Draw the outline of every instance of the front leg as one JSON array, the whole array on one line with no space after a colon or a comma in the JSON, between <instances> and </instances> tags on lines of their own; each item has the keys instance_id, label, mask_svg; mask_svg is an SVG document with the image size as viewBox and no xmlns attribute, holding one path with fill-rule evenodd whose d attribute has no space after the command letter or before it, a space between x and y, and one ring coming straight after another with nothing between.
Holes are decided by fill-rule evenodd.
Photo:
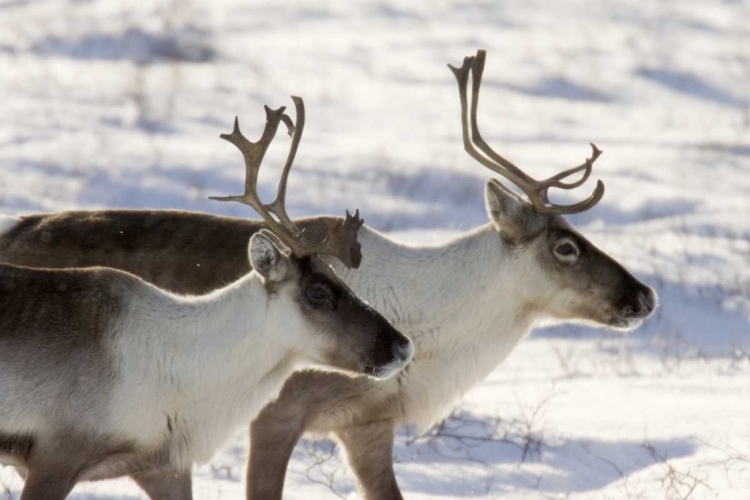
<instances>
[{"instance_id":1,"label":"front leg","mask_svg":"<svg viewBox=\"0 0 750 500\"><path fill-rule=\"evenodd\" d=\"M152 500L192 500L191 475L190 471L179 471L160 469L155 469L148 471L132 475L132 478L148 496Z\"/></svg>"},{"instance_id":2,"label":"front leg","mask_svg":"<svg viewBox=\"0 0 750 500\"><path fill-rule=\"evenodd\" d=\"M354 421L370 421L383 422L386 414L390 415L392 406L383 402L383 394L387 389L382 382L375 382L367 377L352 377L333 372L296 371L286 382L277 400L267 405L251 424L250 456L247 474L247 500L281 500L286 470L295 445L304 432L313 432L319 435L331 432L338 434L339 430L352 425ZM393 423L388 431L381 432L388 448L387 452L391 478L393 478L391 453L393 434ZM366 443L354 443L355 449L366 446ZM395 496L371 498L402 498ZM341 441L349 441L345 435ZM362 428L369 428L363 423Z\"/></svg>"},{"instance_id":3,"label":"front leg","mask_svg":"<svg viewBox=\"0 0 750 500\"><path fill-rule=\"evenodd\" d=\"M359 425L352 426L337 430L335 433L344 449L349 466L356 477L361 494L365 500L404 500L397 484L393 467L393 443L395 422L391 420L383 420Z\"/></svg>"},{"instance_id":4,"label":"front leg","mask_svg":"<svg viewBox=\"0 0 750 500\"><path fill-rule=\"evenodd\" d=\"M285 411L283 403L275 402L267 405L250 425L250 453L247 472L247 500L281 500L283 491L286 471L290 458L296 444L302 435L301 412L293 415Z\"/></svg>"}]
</instances>

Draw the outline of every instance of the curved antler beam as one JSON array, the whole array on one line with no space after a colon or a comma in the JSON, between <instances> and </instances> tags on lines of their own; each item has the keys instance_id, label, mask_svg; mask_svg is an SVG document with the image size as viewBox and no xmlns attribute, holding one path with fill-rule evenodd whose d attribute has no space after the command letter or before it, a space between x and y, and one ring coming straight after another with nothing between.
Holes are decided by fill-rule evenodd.
<instances>
[{"instance_id":1,"label":"curved antler beam","mask_svg":"<svg viewBox=\"0 0 750 500\"><path fill-rule=\"evenodd\" d=\"M465 150L477 161L494 172L498 173L517 186L525 193L537 212L543 214L568 214L581 212L589 209L601 200L604 193L604 183L599 180L595 189L587 199L570 205L559 205L549 202L548 193L550 188L569 190L583 185L589 178L593 168L593 164L603 152L591 143L593 154L583 164L559 173L547 179L540 181L536 180L492 149L483 138L478 127L477 117L479 94L486 56L486 51L480 49L475 56L465 57L461 68L448 65L458 81L461 110L462 133ZM469 109L467 92L469 72L472 78L472 101ZM579 180L571 182L563 182L564 179L581 171L585 172ZM468 131L471 126L471 135Z\"/></svg>"}]
</instances>

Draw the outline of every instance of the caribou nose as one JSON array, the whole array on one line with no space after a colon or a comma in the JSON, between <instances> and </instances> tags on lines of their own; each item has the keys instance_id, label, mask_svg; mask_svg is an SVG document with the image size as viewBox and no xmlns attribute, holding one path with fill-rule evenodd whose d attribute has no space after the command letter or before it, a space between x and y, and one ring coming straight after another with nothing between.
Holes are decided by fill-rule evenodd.
<instances>
[{"instance_id":1,"label":"caribou nose","mask_svg":"<svg viewBox=\"0 0 750 500\"><path fill-rule=\"evenodd\" d=\"M415 350L412 342L407 339L404 341L400 341L395 343L393 349L394 356L396 359L401 361L404 365L409 362L412 358L414 354Z\"/></svg>"},{"instance_id":2,"label":"caribou nose","mask_svg":"<svg viewBox=\"0 0 750 500\"><path fill-rule=\"evenodd\" d=\"M657 296L654 290L650 288L646 288L645 290L640 290L638 293L638 303L640 307L640 311L642 315L646 316L650 314L655 309L657 302Z\"/></svg>"},{"instance_id":3,"label":"caribou nose","mask_svg":"<svg viewBox=\"0 0 750 500\"><path fill-rule=\"evenodd\" d=\"M405 367L412 357L414 353L414 346L410 340L394 330L392 332L398 335L390 341L390 349L386 350L383 354L387 353L387 359L366 367L365 373L379 379L385 379L390 377Z\"/></svg>"}]
</instances>

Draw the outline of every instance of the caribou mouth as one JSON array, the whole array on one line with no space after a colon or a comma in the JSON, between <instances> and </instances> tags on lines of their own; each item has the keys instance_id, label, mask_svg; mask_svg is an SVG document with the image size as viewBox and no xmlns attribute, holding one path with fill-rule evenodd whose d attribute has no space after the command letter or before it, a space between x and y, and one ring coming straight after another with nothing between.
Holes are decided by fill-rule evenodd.
<instances>
[{"instance_id":1,"label":"caribou mouth","mask_svg":"<svg viewBox=\"0 0 750 500\"><path fill-rule=\"evenodd\" d=\"M380 380L388 378L392 375L399 370L393 370L387 369L387 365L383 367L375 367L367 364L361 372L366 375Z\"/></svg>"},{"instance_id":2,"label":"caribou mouth","mask_svg":"<svg viewBox=\"0 0 750 500\"><path fill-rule=\"evenodd\" d=\"M404 368L412 360L415 350L414 345L410 340L404 343L395 345L392 351L392 359L386 363L378 366L366 364L362 370L364 374L380 379L385 379L389 378Z\"/></svg>"},{"instance_id":3,"label":"caribou mouth","mask_svg":"<svg viewBox=\"0 0 750 500\"><path fill-rule=\"evenodd\" d=\"M382 366L377 367L369 365L366 365L362 371L366 375L379 379L388 379L400 371L407 364L408 360L394 360Z\"/></svg>"},{"instance_id":4,"label":"caribou mouth","mask_svg":"<svg viewBox=\"0 0 750 500\"><path fill-rule=\"evenodd\" d=\"M362 373L368 375L372 376L376 376L376 374L378 370L377 368L370 365L366 365L362 370Z\"/></svg>"},{"instance_id":5,"label":"caribou mouth","mask_svg":"<svg viewBox=\"0 0 750 500\"><path fill-rule=\"evenodd\" d=\"M635 329L639 327L643 322L644 318L632 317L612 317L608 322L608 326L618 330L625 331L630 331Z\"/></svg>"}]
</instances>

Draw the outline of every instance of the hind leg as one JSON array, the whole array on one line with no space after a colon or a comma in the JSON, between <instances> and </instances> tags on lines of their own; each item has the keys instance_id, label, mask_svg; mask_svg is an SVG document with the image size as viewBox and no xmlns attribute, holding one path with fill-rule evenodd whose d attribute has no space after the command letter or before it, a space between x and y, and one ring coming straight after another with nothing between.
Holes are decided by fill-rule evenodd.
<instances>
[{"instance_id":1,"label":"hind leg","mask_svg":"<svg viewBox=\"0 0 750 500\"><path fill-rule=\"evenodd\" d=\"M271 402L250 425L250 453L247 472L247 500L281 500L287 467L295 446L302 434L302 425L299 418L290 418L290 414L280 415L277 407Z\"/></svg>"}]
</instances>

